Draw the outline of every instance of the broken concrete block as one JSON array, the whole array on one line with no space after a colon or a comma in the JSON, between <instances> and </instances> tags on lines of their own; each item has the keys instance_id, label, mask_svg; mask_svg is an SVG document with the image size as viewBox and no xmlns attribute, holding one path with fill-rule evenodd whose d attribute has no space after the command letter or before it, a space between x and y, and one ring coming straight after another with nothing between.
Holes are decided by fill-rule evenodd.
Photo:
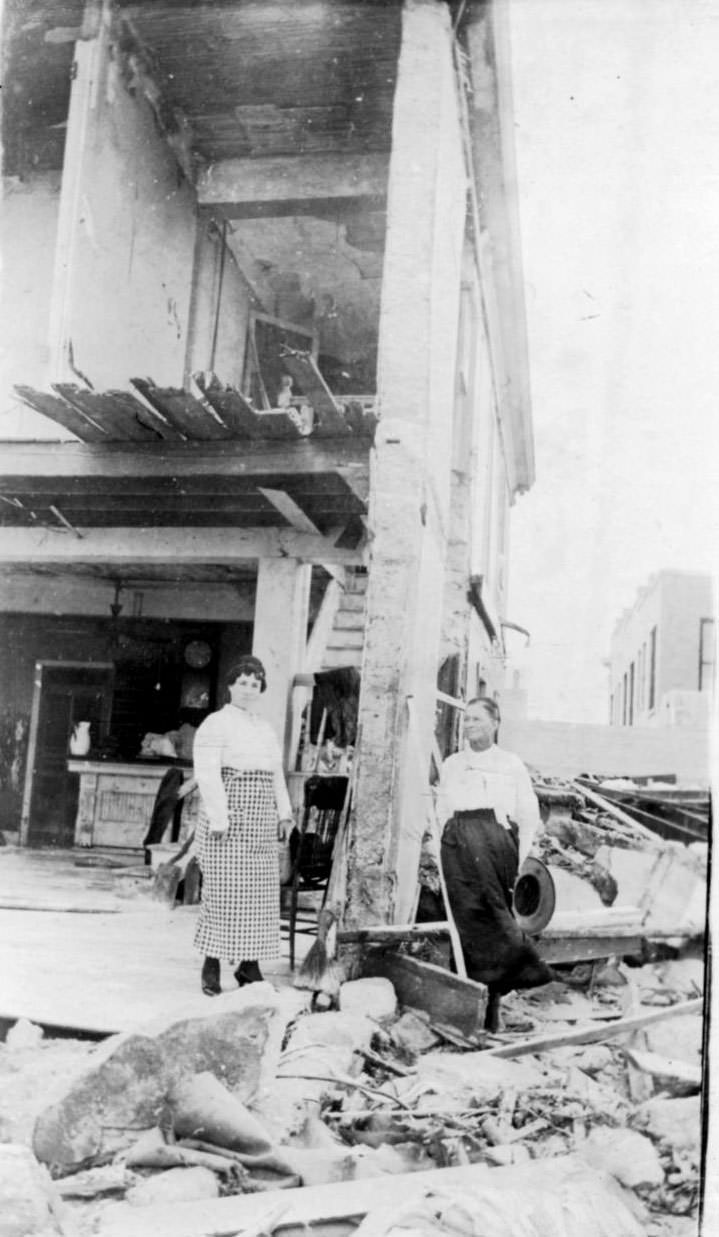
<instances>
[{"instance_id":1,"label":"broken concrete block","mask_svg":"<svg viewBox=\"0 0 719 1237\"><path fill-rule=\"evenodd\" d=\"M348 1047L353 1050L369 1048L375 1028L373 1021L364 1015L369 1011L365 1010L360 1012L330 1011L324 1013L307 1015L299 1020L293 1030L290 1041L290 1048L295 1049L309 1045L316 1046L331 1047L335 1046Z\"/></svg>"},{"instance_id":2,"label":"broken concrete block","mask_svg":"<svg viewBox=\"0 0 719 1237\"><path fill-rule=\"evenodd\" d=\"M196 1200L217 1198L219 1194L219 1187L216 1176L208 1169L199 1167L173 1168L148 1178L128 1191L126 1195L126 1202L135 1207L146 1206L157 1203L176 1203Z\"/></svg>"},{"instance_id":3,"label":"broken concrete block","mask_svg":"<svg viewBox=\"0 0 719 1237\"><path fill-rule=\"evenodd\" d=\"M573 1064L586 1073L593 1076L600 1074L605 1069L613 1064L613 1055L611 1049L606 1045L600 1044L586 1045L578 1051L573 1060Z\"/></svg>"},{"instance_id":4,"label":"broken concrete block","mask_svg":"<svg viewBox=\"0 0 719 1237\"><path fill-rule=\"evenodd\" d=\"M650 1052L645 1052L638 1050L626 1049L627 1057L635 1067L651 1077L657 1089L674 1096L689 1096L697 1093L701 1090L702 1076L701 1066Z\"/></svg>"},{"instance_id":5,"label":"broken concrete block","mask_svg":"<svg viewBox=\"0 0 719 1237\"><path fill-rule=\"evenodd\" d=\"M637 1111L637 1119L650 1136L669 1145L675 1150L686 1149L699 1156L701 1129L700 1095L679 1098L666 1098L658 1096L646 1101Z\"/></svg>"},{"instance_id":6,"label":"broken concrete block","mask_svg":"<svg viewBox=\"0 0 719 1237\"><path fill-rule=\"evenodd\" d=\"M419 1011L407 1008L391 1029L391 1036L395 1044L403 1051L412 1056L416 1056L431 1049L439 1043L439 1037L431 1030L429 1015L424 1011Z\"/></svg>"},{"instance_id":7,"label":"broken concrete block","mask_svg":"<svg viewBox=\"0 0 719 1237\"><path fill-rule=\"evenodd\" d=\"M702 1015L698 1013L674 1018L665 1022L659 1022L645 1028L646 1044L649 1051L698 1066L701 1060L703 1025Z\"/></svg>"},{"instance_id":8,"label":"broken concrete block","mask_svg":"<svg viewBox=\"0 0 719 1237\"><path fill-rule=\"evenodd\" d=\"M44 1110L36 1119L32 1146L39 1160L65 1169L104 1153L126 1147L136 1136L136 1131L157 1125L170 1088L182 1079L204 1070L214 1074L244 1100L256 1093L272 1007L257 1005L175 1024L154 1037L135 1035L116 1037L98 1053L101 1062L75 1080L61 1100Z\"/></svg>"},{"instance_id":9,"label":"broken concrete block","mask_svg":"<svg viewBox=\"0 0 719 1237\"><path fill-rule=\"evenodd\" d=\"M28 1148L17 1144L0 1144L0 1237L48 1237L63 1232L58 1217L60 1204L48 1174Z\"/></svg>"},{"instance_id":10,"label":"broken concrete block","mask_svg":"<svg viewBox=\"0 0 719 1237\"><path fill-rule=\"evenodd\" d=\"M37 1048L44 1038L43 1028L22 1017L10 1027L5 1038L6 1049L13 1052Z\"/></svg>"},{"instance_id":11,"label":"broken concrete block","mask_svg":"<svg viewBox=\"0 0 719 1237\"><path fill-rule=\"evenodd\" d=\"M622 1186L632 1189L644 1186L658 1186L664 1182L664 1172L656 1148L649 1138L634 1130L611 1128L602 1126L593 1128L581 1145L580 1154L592 1167L609 1172Z\"/></svg>"},{"instance_id":12,"label":"broken concrete block","mask_svg":"<svg viewBox=\"0 0 719 1237\"><path fill-rule=\"evenodd\" d=\"M394 987L390 980L382 977L369 977L347 982L341 985L339 998L340 1012L369 1015L378 1022L391 1021L397 1014L397 999Z\"/></svg>"}]
</instances>

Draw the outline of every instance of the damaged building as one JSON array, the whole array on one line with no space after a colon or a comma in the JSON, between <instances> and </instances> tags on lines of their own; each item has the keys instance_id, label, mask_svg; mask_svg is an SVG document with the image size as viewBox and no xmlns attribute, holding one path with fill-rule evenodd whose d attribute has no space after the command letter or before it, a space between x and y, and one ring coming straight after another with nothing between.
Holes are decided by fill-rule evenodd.
<instances>
[{"instance_id":1,"label":"damaged building","mask_svg":"<svg viewBox=\"0 0 719 1237\"><path fill-rule=\"evenodd\" d=\"M31 845L137 846L157 782L135 765L145 733L165 733L213 708L222 671L238 652L256 652L268 667L267 715L283 738L287 770L297 771L304 674L340 668L358 672L357 763L348 916L363 921L405 919L414 890L423 806L416 793L427 779L440 690L452 697L501 687L510 506L534 479L505 23L490 5L432 3L8 4L5 22L4 200L4 393L13 440L4 442L0 496L4 703L7 734L24 736L29 751L23 785L5 776L6 826ZM91 756L114 761L102 808L87 808L103 769L86 769L84 837L78 833L78 770L67 769L68 739L78 721L90 721ZM456 739L456 715L441 702L446 747ZM408 742L409 698L415 711L418 746Z\"/></svg>"}]
</instances>

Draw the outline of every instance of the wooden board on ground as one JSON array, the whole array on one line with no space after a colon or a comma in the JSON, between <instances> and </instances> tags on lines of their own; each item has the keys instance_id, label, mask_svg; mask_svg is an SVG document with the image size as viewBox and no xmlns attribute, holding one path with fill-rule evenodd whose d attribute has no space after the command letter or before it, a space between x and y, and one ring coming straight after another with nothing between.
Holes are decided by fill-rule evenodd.
<instances>
[{"instance_id":1,"label":"wooden board on ground","mask_svg":"<svg viewBox=\"0 0 719 1237\"><path fill-rule=\"evenodd\" d=\"M536 943L540 957L548 964L556 964L594 960L619 955L641 956L644 939L641 933L634 927L618 927L606 930L559 933L543 935Z\"/></svg>"},{"instance_id":2,"label":"wooden board on ground","mask_svg":"<svg viewBox=\"0 0 719 1237\"><path fill-rule=\"evenodd\" d=\"M441 1029L445 1027L470 1042L480 1043L484 1026L488 995L485 985L458 976L438 966L388 950L367 950L362 962L362 975L367 976L378 976L390 979L394 986L399 1002L403 1005L423 1010L429 1014L431 1023Z\"/></svg>"},{"instance_id":3,"label":"wooden board on ground","mask_svg":"<svg viewBox=\"0 0 719 1237\"><path fill-rule=\"evenodd\" d=\"M688 1014L700 1014L703 1009L703 998L697 998L670 1006L633 1015L598 1027L594 1024L574 1028L570 1031L553 1033L494 1048L487 1051L487 1055L508 1058L537 1053L562 1046L604 1042L619 1035L630 1034L651 1024L671 1018Z\"/></svg>"}]
</instances>

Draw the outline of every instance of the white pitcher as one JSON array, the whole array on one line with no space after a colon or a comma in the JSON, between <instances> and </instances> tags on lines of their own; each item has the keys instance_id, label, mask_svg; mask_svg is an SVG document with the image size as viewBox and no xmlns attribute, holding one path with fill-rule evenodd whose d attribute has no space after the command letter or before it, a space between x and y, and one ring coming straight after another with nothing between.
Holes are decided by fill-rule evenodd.
<instances>
[{"instance_id":1,"label":"white pitcher","mask_svg":"<svg viewBox=\"0 0 719 1237\"><path fill-rule=\"evenodd\" d=\"M85 756L89 750L91 745L90 726L90 721L78 721L75 725L72 732L69 745L70 749L70 753L74 756Z\"/></svg>"}]
</instances>

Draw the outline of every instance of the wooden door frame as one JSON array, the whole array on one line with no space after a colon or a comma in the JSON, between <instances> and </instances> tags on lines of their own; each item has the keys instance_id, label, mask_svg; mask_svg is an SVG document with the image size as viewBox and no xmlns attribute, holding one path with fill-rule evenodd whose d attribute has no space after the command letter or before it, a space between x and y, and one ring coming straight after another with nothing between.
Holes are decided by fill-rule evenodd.
<instances>
[{"instance_id":1,"label":"wooden door frame","mask_svg":"<svg viewBox=\"0 0 719 1237\"><path fill-rule=\"evenodd\" d=\"M30 827L30 810L32 799L33 779L43 685L43 676L48 669L86 669L109 670L114 677L115 667L112 661L104 662L49 660L35 661L33 690L27 750L23 798L19 838L19 846L27 846Z\"/></svg>"}]
</instances>

